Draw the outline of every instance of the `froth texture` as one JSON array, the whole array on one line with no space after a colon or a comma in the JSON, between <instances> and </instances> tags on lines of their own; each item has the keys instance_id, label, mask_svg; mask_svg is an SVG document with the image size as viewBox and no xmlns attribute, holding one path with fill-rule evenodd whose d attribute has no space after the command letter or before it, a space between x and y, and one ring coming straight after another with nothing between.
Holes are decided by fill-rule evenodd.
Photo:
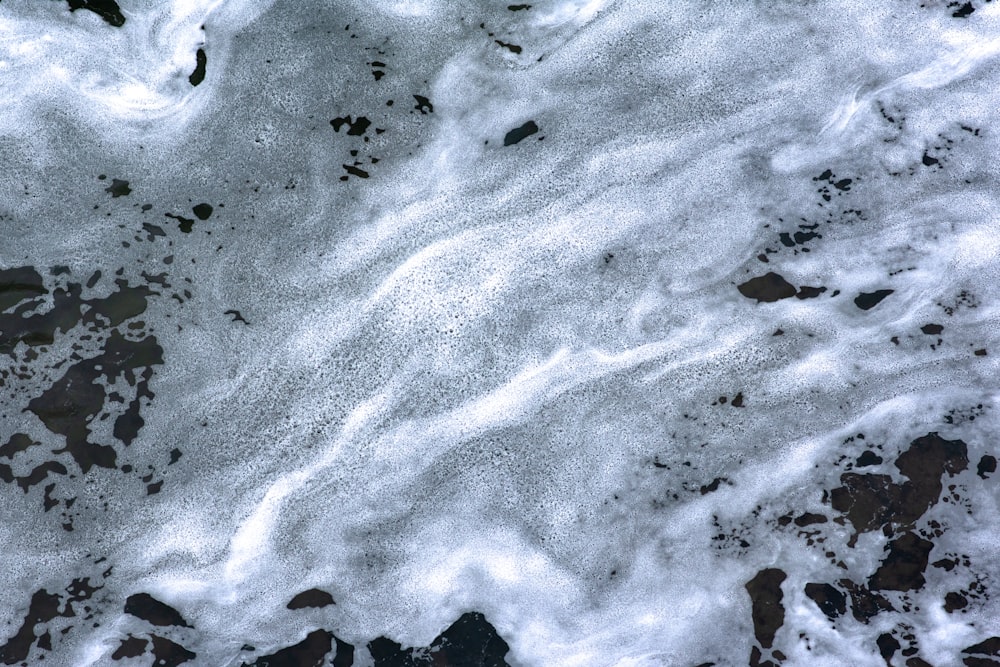
<instances>
[{"instance_id":1,"label":"froth texture","mask_svg":"<svg viewBox=\"0 0 1000 667\"><path fill-rule=\"evenodd\" d=\"M1000 659L996 548L997 206L999 7L990 2L653 3L637 1L442 2L4 1L0 6L0 233L0 533L9 567L0 569L0 663L11 664L434 666L977 665Z\"/></svg>"}]
</instances>

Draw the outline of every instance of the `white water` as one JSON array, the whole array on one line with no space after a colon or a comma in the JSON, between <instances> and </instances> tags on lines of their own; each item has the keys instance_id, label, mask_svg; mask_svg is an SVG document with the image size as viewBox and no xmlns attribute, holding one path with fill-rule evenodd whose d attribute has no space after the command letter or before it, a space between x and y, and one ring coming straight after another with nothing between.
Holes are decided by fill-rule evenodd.
<instances>
[{"instance_id":1,"label":"white water","mask_svg":"<svg viewBox=\"0 0 1000 667\"><path fill-rule=\"evenodd\" d=\"M522 12L480 2L375 3L121 2L127 22L120 30L63 3L5 0L0 7L0 149L6 174L0 186L0 266L69 264L75 275L148 267L148 243L122 247L146 220L171 228L173 282L190 277L191 302L157 301L147 315L165 352L131 459L163 469L164 491L150 497L134 479L100 469L77 481L81 498L105 494L110 505L67 532L39 509L41 489L3 488L1 601L15 632L33 589L74 576L85 554L107 555L115 567L102 626L69 632L44 664L106 664L119 639L142 625L120 612L119 597L142 589L178 608L197 629L173 635L207 665L230 664L242 644L280 648L318 625L359 646L378 635L423 647L465 610L482 611L510 645L512 666L743 664L754 640L745 583L764 566L784 568L786 621L775 642L791 665L882 665L874 638L897 623L909 623L926 661L959 666L960 649L1000 630L995 602L979 601L962 615L942 612L942 595L970 583L931 569L916 610L864 625L847 616L834 627L802 593L804 583L845 577L821 553L829 547L860 580L877 568L886 540L876 531L847 548L848 529L827 523L828 545L818 549L772 522L787 511L821 511L820 494L838 484L834 462L878 442L886 460L928 431L968 443L971 465L959 482L969 505L936 505L933 516L949 527L931 554L968 553L984 581L996 576L996 482L976 477L975 461L994 450L1000 219L996 182L1000 7L985 4L966 20L941 5L822 2L706 7L704 3L540 1ZM756 304L735 286L768 271L828 291L817 298ZM808 254L780 245L778 219L820 221L835 212ZM292 594L313 585L333 592L337 607L315 612L311 626L283 607ZM332 130L331 118L364 115L385 132L366 141ZM162 212L183 213L202 200L217 209L186 236ZM827 205L813 179L827 169L854 183ZM726 531L738 525L750 548L714 541L713 514ZM853 296L885 287L895 292L876 308L861 312ZM9 431L42 428L11 398ZM111 200L97 174L129 180L133 194ZM200 45L208 55L207 77L197 88L187 83ZM504 134L531 119L541 132L504 148ZM354 148L371 178L340 181ZM946 424L948 410L985 405L975 422ZM919 330L928 321L944 324L941 344ZM965 289L977 305L946 310ZM711 404L742 392L745 408ZM413 95L429 97L434 113L419 113ZM697 490L717 477L730 480L705 496ZM162 464L173 446L185 456L167 470ZM250 325L229 322L226 309L239 309ZM386 63L384 79L371 75L372 60ZM927 151L939 157L940 170L920 162ZM843 444L861 430L868 444ZM518 56L493 41L520 44Z\"/></svg>"}]
</instances>

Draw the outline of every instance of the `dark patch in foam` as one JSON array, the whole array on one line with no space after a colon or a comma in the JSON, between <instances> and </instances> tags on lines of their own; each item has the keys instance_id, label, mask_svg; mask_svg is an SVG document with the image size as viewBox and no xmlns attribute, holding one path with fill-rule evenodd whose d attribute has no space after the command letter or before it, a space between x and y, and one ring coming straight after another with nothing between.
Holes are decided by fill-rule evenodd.
<instances>
[{"instance_id":1,"label":"dark patch in foam","mask_svg":"<svg viewBox=\"0 0 1000 667\"><path fill-rule=\"evenodd\" d=\"M767 274L752 279L740 284L737 288L744 297L754 299L758 302L774 302L795 296L797 289L777 273L769 272Z\"/></svg>"},{"instance_id":2,"label":"dark patch in foam","mask_svg":"<svg viewBox=\"0 0 1000 667\"><path fill-rule=\"evenodd\" d=\"M66 0L69 6L71 12L81 9L90 11L101 17L105 22L114 27L119 27L123 26L126 20L122 13L118 4L113 0Z\"/></svg>"},{"instance_id":3,"label":"dark patch in foam","mask_svg":"<svg viewBox=\"0 0 1000 667\"><path fill-rule=\"evenodd\" d=\"M198 48L196 54L196 66L192 73L189 76L189 83L193 86L197 86L202 83L206 75L207 57L203 48Z\"/></svg>"},{"instance_id":4,"label":"dark patch in foam","mask_svg":"<svg viewBox=\"0 0 1000 667\"><path fill-rule=\"evenodd\" d=\"M328 592L316 588L312 588L295 595L287 605L287 609L294 610L308 608L320 608L335 604L333 596Z\"/></svg>"},{"instance_id":5,"label":"dark patch in foam","mask_svg":"<svg viewBox=\"0 0 1000 667\"><path fill-rule=\"evenodd\" d=\"M129 596L126 600L124 608L125 613L135 616L157 626L170 626L191 627L177 610L145 593L139 593Z\"/></svg>"},{"instance_id":6,"label":"dark patch in foam","mask_svg":"<svg viewBox=\"0 0 1000 667\"><path fill-rule=\"evenodd\" d=\"M503 146L511 146L516 144L539 131L539 127L532 119L522 125L507 132L504 138Z\"/></svg>"}]
</instances>

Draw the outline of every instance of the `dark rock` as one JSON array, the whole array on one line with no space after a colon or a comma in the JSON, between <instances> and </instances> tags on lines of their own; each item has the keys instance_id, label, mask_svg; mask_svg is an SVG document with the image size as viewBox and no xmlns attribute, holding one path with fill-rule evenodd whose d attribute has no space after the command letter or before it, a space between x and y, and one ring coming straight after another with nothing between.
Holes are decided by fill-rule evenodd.
<instances>
[{"instance_id":1,"label":"dark rock","mask_svg":"<svg viewBox=\"0 0 1000 667\"><path fill-rule=\"evenodd\" d=\"M832 507L846 516L856 530L848 545L854 546L858 534L889 524L911 526L939 499L943 486L941 478L944 474L956 475L968 466L967 445L960 440L949 441L942 438L936 433L930 433L911 442L909 448L898 456L894 466L909 479L902 484L895 484L888 475L845 473L840 476L842 486L831 490L830 497Z\"/></svg>"},{"instance_id":2,"label":"dark rock","mask_svg":"<svg viewBox=\"0 0 1000 667\"><path fill-rule=\"evenodd\" d=\"M509 645L497 634L495 629L482 614L473 612L464 614L436 638L430 645L430 653L433 665L451 665L455 667L508 667L504 658L509 651Z\"/></svg>"},{"instance_id":3,"label":"dark rock","mask_svg":"<svg viewBox=\"0 0 1000 667\"><path fill-rule=\"evenodd\" d=\"M417 103L414 109L420 111L421 114L433 113L434 109L432 104L428 98L420 95L413 95L413 97Z\"/></svg>"},{"instance_id":4,"label":"dark rock","mask_svg":"<svg viewBox=\"0 0 1000 667\"><path fill-rule=\"evenodd\" d=\"M752 617L755 636L762 647L771 648L776 633L783 624L785 611L782 603L783 595L781 588L781 584L787 577L786 573L776 568L767 568L758 572L745 586L752 603Z\"/></svg>"},{"instance_id":5,"label":"dark rock","mask_svg":"<svg viewBox=\"0 0 1000 667\"><path fill-rule=\"evenodd\" d=\"M927 335L939 335L943 330L943 325L930 323L922 326L921 329L922 332Z\"/></svg>"},{"instance_id":6,"label":"dark rock","mask_svg":"<svg viewBox=\"0 0 1000 667\"><path fill-rule=\"evenodd\" d=\"M510 51L515 54L519 54L522 53L522 47L518 45L510 43L506 43L500 40L494 40L496 44Z\"/></svg>"},{"instance_id":7,"label":"dark rock","mask_svg":"<svg viewBox=\"0 0 1000 667\"><path fill-rule=\"evenodd\" d=\"M336 651L331 667L351 667L354 663L354 653L355 649L353 645L347 643L334 636Z\"/></svg>"},{"instance_id":8,"label":"dark rock","mask_svg":"<svg viewBox=\"0 0 1000 667\"><path fill-rule=\"evenodd\" d=\"M311 632L299 643L282 649L270 655L260 657L249 667L320 667L333 647L334 634L328 631L318 629ZM338 658L340 654L338 642Z\"/></svg>"},{"instance_id":9,"label":"dark rock","mask_svg":"<svg viewBox=\"0 0 1000 667\"><path fill-rule=\"evenodd\" d=\"M426 648L403 648L400 644L385 637L380 637L367 644L376 667L508 667L505 657L510 647L496 632L492 625L480 613L466 613L444 631Z\"/></svg>"},{"instance_id":10,"label":"dark rock","mask_svg":"<svg viewBox=\"0 0 1000 667\"><path fill-rule=\"evenodd\" d=\"M997 468L997 460L994 456L986 454L988 455L983 455L977 465L977 475L983 479L988 478L990 474L994 473Z\"/></svg>"},{"instance_id":11,"label":"dark rock","mask_svg":"<svg viewBox=\"0 0 1000 667\"><path fill-rule=\"evenodd\" d=\"M709 493L717 491L721 482L729 481L725 478L716 477L709 484L701 486L700 489L700 495L706 495Z\"/></svg>"},{"instance_id":12,"label":"dark rock","mask_svg":"<svg viewBox=\"0 0 1000 667\"><path fill-rule=\"evenodd\" d=\"M359 116L356 120L352 120L352 116L349 115L344 117L339 117L329 121L335 131L339 133L342 127L347 126L347 130L346 134L352 136L363 136L371 125L371 121L365 117Z\"/></svg>"},{"instance_id":13,"label":"dark rock","mask_svg":"<svg viewBox=\"0 0 1000 667\"><path fill-rule=\"evenodd\" d=\"M829 519L824 515L806 512L802 514L794 520L795 525L799 527L805 527L811 525L822 523L826 523Z\"/></svg>"},{"instance_id":14,"label":"dark rock","mask_svg":"<svg viewBox=\"0 0 1000 667\"><path fill-rule=\"evenodd\" d=\"M196 66L192 73L189 76L189 83L193 86L197 86L204 81L206 75L207 57L204 49L200 48L196 52Z\"/></svg>"},{"instance_id":15,"label":"dark rock","mask_svg":"<svg viewBox=\"0 0 1000 667\"><path fill-rule=\"evenodd\" d=\"M889 553L869 581L870 590L889 590L902 591L919 590L926 582L924 575L928 563L929 555L934 546L932 542L924 539L912 532L908 532L889 543Z\"/></svg>"},{"instance_id":16,"label":"dark rock","mask_svg":"<svg viewBox=\"0 0 1000 667\"><path fill-rule=\"evenodd\" d=\"M871 591L867 587L859 585L848 579L844 579L839 582L849 593L851 600L851 608L852 614L857 621L867 624L869 620L884 611L894 611L890 602L884 597Z\"/></svg>"},{"instance_id":17,"label":"dark rock","mask_svg":"<svg viewBox=\"0 0 1000 667\"><path fill-rule=\"evenodd\" d=\"M503 146L513 146L529 136L535 134L539 131L539 127L532 119L522 125L507 132L503 142Z\"/></svg>"},{"instance_id":18,"label":"dark rock","mask_svg":"<svg viewBox=\"0 0 1000 667\"><path fill-rule=\"evenodd\" d=\"M130 614L146 621L156 626L170 626L191 627L177 610L145 593L138 593L130 596L126 599L124 610L126 614Z\"/></svg>"},{"instance_id":19,"label":"dark rock","mask_svg":"<svg viewBox=\"0 0 1000 667\"><path fill-rule=\"evenodd\" d=\"M766 274L752 279L738 286L739 292L746 298L754 299L758 302L773 302L794 296L796 292L795 288L777 273L770 272Z\"/></svg>"},{"instance_id":20,"label":"dark rock","mask_svg":"<svg viewBox=\"0 0 1000 667\"><path fill-rule=\"evenodd\" d=\"M898 641L889 633L883 633L878 637L876 641L880 654L885 661L888 667L892 667L891 660L894 655L901 647Z\"/></svg>"},{"instance_id":21,"label":"dark rock","mask_svg":"<svg viewBox=\"0 0 1000 667\"><path fill-rule=\"evenodd\" d=\"M843 473L840 478L842 486L831 490L830 499L832 508L844 514L857 533L864 533L878 528L899 514L901 501L901 494L899 486L893 483L890 475L881 475L850 473ZM853 546L856 537L852 537L849 546Z\"/></svg>"},{"instance_id":22,"label":"dark rock","mask_svg":"<svg viewBox=\"0 0 1000 667\"><path fill-rule=\"evenodd\" d=\"M972 14L975 10L975 9L971 2L966 2L962 5L952 13L952 17L959 18L966 18Z\"/></svg>"},{"instance_id":23,"label":"dark rock","mask_svg":"<svg viewBox=\"0 0 1000 667\"><path fill-rule=\"evenodd\" d=\"M969 603L967 598L962 594L955 592L950 592L946 594L944 608L946 612L951 613L966 608Z\"/></svg>"},{"instance_id":24,"label":"dark rock","mask_svg":"<svg viewBox=\"0 0 1000 667\"><path fill-rule=\"evenodd\" d=\"M993 636L977 644L968 647L962 650L962 654L979 654L1000 657L1000 637Z\"/></svg>"},{"instance_id":25,"label":"dark rock","mask_svg":"<svg viewBox=\"0 0 1000 667\"><path fill-rule=\"evenodd\" d=\"M805 286L801 286L795 295L798 299L802 300L810 298L816 298L828 290L825 286L817 287Z\"/></svg>"},{"instance_id":26,"label":"dark rock","mask_svg":"<svg viewBox=\"0 0 1000 667\"><path fill-rule=\"evenodd\" d=\"M13 637L0 647L0 661L7 665L12 665L27 659L36 640L35 629L36 624L46 623L60 615L59 608L60 596L42 589L35 592L30 601L28 610L20 627Z\"/></svg>"},{"instance_id":27,"label":"dark rock","mask_svg":"<svg viewBox=\"0 0 1000 667\"><path fill-rule=\"evenodd\" d=\"M111 656L113 660L121 660L127 658L139 657L144 654L149 643L146 639L138 637L134 637L130 634L126 638L121 640L119 647L113 652Z\"/></svg>"},{"instance_id":28,"label":"dark rock","mask_svg":"<svg viewBox=\"0 0 1000 667\"><path fill-rule=\"evenodd\" d=\"M190 233L193 229L194 220L189 218L169 213L164 216L177 220L179 224L180 231L184 233Z\"/></svg>"},{"instance_id":29,"label":"dark rock","mask_svg":"<svg viewBox=\"0 0 1000 667\"><path fill-rule=\"evenodd\" d=\"M287 609L294 610L308 608L320 608L335 604L335 602L331 594L320 589L312 588L295 595L287 605Z\"/></svg>"},{"instance_id":30,"label":"dark rock","mask_svg":"<svg viewBox=\"0 0 1000 667\"><path fill-rule=\"evenodd\" d=\"M831 621L846 613L846 595L828 583L808 583L805 587L805 593Z\"/></svg>"},{"instance_id":31,"label":"dark rock","mask_svg":"<svg viewBox=\"0 0 1000 667\"><path fill-rule=\"evenodd\" d=\"M4 312L21 302L29 300L48 294L49 290L44 285L42 277L32 266L24 266L15 268L0 270L0 312Z\"/></svg>"},{"instance_id":32,"label":"dark rock","mask_svg":"<svg viewBox=\"0 0 1000 667\"><path fill-rule=\"evenodd\" d=\"M865 467L877 465L883 463L883 459L874 452L870 450L865 450L856 460L856 465L859 467Z\"/></svg>"},{"instance_id":33,"label":"dark rock","mask_svg":"<svg viewBox=\"0 0 1000 667\"><path fill-rule=\"evenodd\" d=\"M213 212L213 207L207 203L199 203L192 208L193 212L198 219L204 221L209 219Z\"/></svg>"},{"instance_id":34,"label":"dark rock","mask_svg":"<svg viewBox=\"0 0 1000 667\"><path fill-rule=\"evenodd\" d=\"M112 179L112 185L106 188L105 191L111 194L112 198L116 198L129 195L131 192L128 181L116 179Z\"/></svg>"},{"instance_id":35,"label":"dark rock","mask_svg":"<svg viewBox=\"0 0 1000 667\"><path fill-rule=\"evenodd\" d=\"M869 293L861 292L854 300L855 305L860 309L865 310L870 310L895 291L890 289L882 289Z\"/></svg>"},{"instance_id":36,"label":"dark rock","mask_svg":"<svg viewBox=\"0 0 1000 667\"><path fill-rule=\"evenodd\" d=\"M940 559L930 564L934 567L939 569L943 569L948 572L951 572L958 564L958 559Z\"/></svg>"},{"instance_id":37,"label":"dark rock","mask_svg":"<svg viewBox=\"0 0 1000 667\"><path fill-rule=\"evenodd\" d=\"M756 646L752 646L748 664L751 667L780 667L779 664L771 660L764 660L760 648Z\"/></svg>"},{"instance_id":38,"label":"dark rock","mask_svg":"<svg viewBox=\"0 0 1000 667\"><path fill-rule=\"evenodd\" d=\"M107 396L104 386L98 382L101 375L110 383L122 376L135 384L137 397L152 397L147 385L152 376L152 366L163 364L162 349L153 336L136 341L128 339L114 329L105 343L104 350L97 356L79 361L69 367L63 376L42 393L30 400L27 409L37 416L50 431L65 437L66 447L53 452L57 454L68 451L84 474L94 465L109 468L115 467L116 453L113 447L89 442L90 420L102 410ZM141 368L145 369L137 382L135 371Z\"/></svg>"},{"instance_id":39,"label":"dark rock","mask_svg":"<svg viewBox=\"0 0 1000 667\"><path fill-rule=\"evenodd\" d=\"M912 501L927 504L921 514L940 496L942 488L941 476L946 473L953 477L968 468L967 444L960 440L944 440L935 431L911 442L909 448L898 456L895 465L900 472L912 481L914 488Z\"/></svg>"},{"instance_id":40,"label":"dark rock","mask_svg":"<svg viewBox=\"0 0 1000 667\"><path fill-rule=\"evenodd\" d=\"M123 26L126 20L122 14L118 5L114 0L67 0L71 12L82 9L90 11L101 17L105 22L114 27L119 27Z\"/></svg>"},{"instance_id":41,"label":"dark rock","mask_svg":"<svg viewBox=\"0 0 1000 667\"><path fill-rule=\"evenodd\" d=\"M224 311L224 314L232 316L232 322L241 322L244 324L249 325L249 322L244 318L239 310L232 309Z\"/></svg>"},{"instance_id":42,"label":"dark rock","mask_svg":"<svg viewBox=\"0 0 1000 667\"><path fill-rule=\"evenodd\" d=\"M21 433L14 433L5 444L0 445L0 457L4 457L13 460L14 456L19 453L25 451L31 447L40 445L40 443L34 440L25 434Z\"/></svg>"},{"instance_id":43,"label":"dark rock","mask_svg":"<svg viewBox=\"0 0 1000 667\"><path fill-rule=\"evenodd\" d=\"M155 635L151 635L153 645L152 652L154 659L153 664L157 667L175 667L186 662L193 660L197 657L196 653L188 650L184 647L166 638Z\"/></svg>"},{"instance_id":44,"label":"dark rock","mask_svg":"<svg viewBox=\"0 0 1000 667\"><path fill-rule=\"evenodd\" d=\"M368 178L370 174L366 171L351 165L342 164L342 166L347 173L351 175L356 176L360 178ZM345 179L347 177L342 177Z\"/></svg>"}]
</instances>

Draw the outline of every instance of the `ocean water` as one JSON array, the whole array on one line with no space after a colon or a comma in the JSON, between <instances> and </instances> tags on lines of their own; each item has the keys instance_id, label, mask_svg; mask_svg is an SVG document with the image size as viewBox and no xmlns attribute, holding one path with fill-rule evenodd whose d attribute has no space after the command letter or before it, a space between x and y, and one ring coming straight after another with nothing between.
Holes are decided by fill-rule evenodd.
<instances>
[{"instance_id":1,"label":"ocean water","mask_svg":"<svg viewBox=\"0 0 1000 667\"><path fill-rule=\"evenodd\" d=\"M931 0L702 3L595 0L470 1L2 0L0 29L0 664L13 665L440 667L951 666L1000 664L997 439L1000 248L1000 2Z\"/></svg>"}]
</instances>

